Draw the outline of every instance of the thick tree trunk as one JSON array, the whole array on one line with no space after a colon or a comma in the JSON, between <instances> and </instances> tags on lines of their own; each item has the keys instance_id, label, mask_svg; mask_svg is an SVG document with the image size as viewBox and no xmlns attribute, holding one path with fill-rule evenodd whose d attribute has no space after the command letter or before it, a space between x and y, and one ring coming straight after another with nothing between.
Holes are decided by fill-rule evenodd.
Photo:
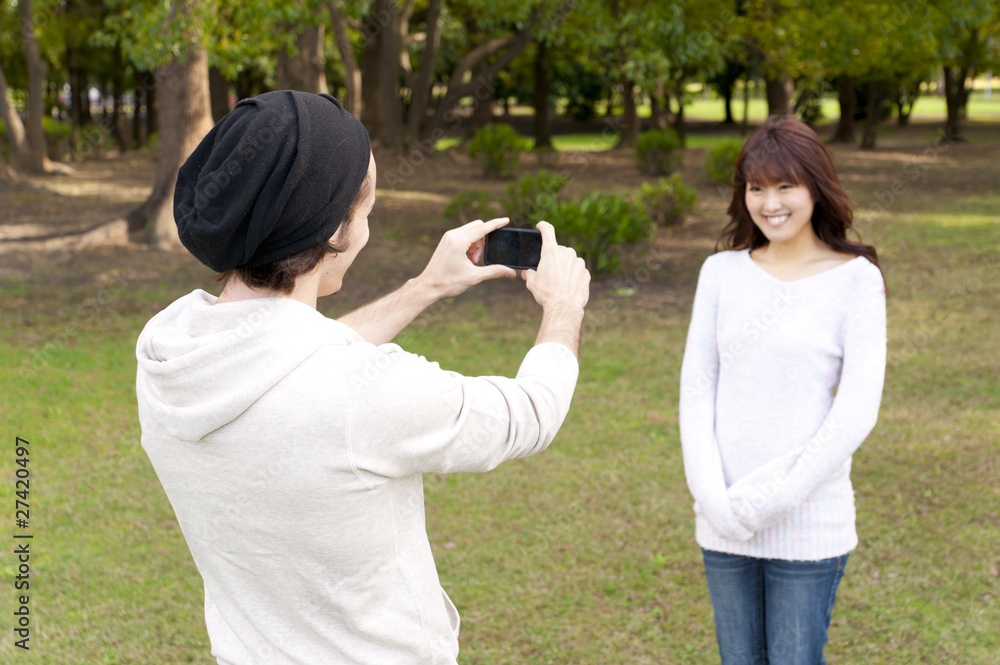
<instances>
[{"instance_id":1,"label":"thick tree trunk","mask_svg":"<svg viewBox=\"0 0 1000 665\"><path fill-rule=\"evenodd\" d=\"M403 143L403 112L400 91L400 83L401 69L400 58L403 46L403 38L407 28L408 20L404 12L394 11L389 24L384 31L381 43L379 91L382 104L382 126L378 142L383 146L395 151L401 151ZM385 3L391 9L391 0Z\"/></svg>"},{"instance_id":2,"label":"thick tree trunk","mask_svg":"<svg viewBox=\"0 0 1000 665\"><path fill-rule=\"evenodd\" d=\"M725 119L724 119L723 124L730 125L736 124L732 112L732 99L733 87L731 83L726 84L728 85L721 86L721 91L723 96L724 102Z\"/></svg>"},{"instance_id":3,"label":"thick tree trunk","mask_svg":"<svg viewBox=\"0 0 1000 665\"><path fill-rule=\"evenodd\" d=\"M230 112L229 103L229 83L219 67L209 67L209 83L211 102L211 110L213 121L217 123Z\"/></svg>"},{"instance_id":4,"label":"thick tree trunk","mask_svg":"<svg viewBox=\"0 0 1000 665\"><path fill-rule=\"evenodd\" d=\"M18 4L21 18L21 37L27 63L29 86L29 113L27 137L29 149L28 162L25 167L29 170L39 173L46 171L47 153L45 137L42 121L45 111L44 86L47 74L47 68L41 58L34 30L34 25L31 12L31 0L20 0Z\"/></svg>"},{"instance_id":5,"label":"thick tree trunk","mask_svg":"<svg viewBox=\"0 0 1000 665\"><path fill-rule=\"evenodd\" d=\"M622 132L617 147L631 148L636 146L640 130L635 94L635 82L623 76L622 81L622 91L623 101L621 123Z\"/></svg>"},{"instance_id":6,"label":"thick tree trunk","mask_svg":"<svg viewBox=\"0 0 1000 665\"><path fill-rule=\"evenodd\" d=\"M159 156L153 190L148 200L128 215L130 231L146 230L151 244L159 248L168 249L179 245L173 213L173 193L179 167L212 126L207 59L207 53L199 47L186 62L173 61L159 68L157 74L161 95Z\"/></svg>"},{"instance_id":7,"label":"thick tree trunk","mask_svg":"<svg viewBox=\"0 0 1000 665\"><path fill-rule=\"evenodd\" d=\"M830 142L854 144L855 140L855 116L857 101L853 80L848 76L844 75L839 78L838 85L838 98L840 110L840 116L836 130Z\"/></svg>"},{"instance_id":8,"label":"thick tree trunk","mask_svg":"<svg viewBox=\"0 0 1000 665\"><path fill-rule=\"evenodd\" d=\"M536 42L536 56L534 62L534 128L535 150L552 148L549 112L548 49L545 39L541 39Z\"/></svg>"},{"instance_id":9,"label":"thick tree trunk","mask_svg":"<svg viewBox=\"0 0 1000 665\"><path fill-rule=\"evenodd\" d=\"M433 89L434 75L440 49L441 31L440 27L441 7L441 0L430 0L427 11L426 35L424 53L421 60L421 64L412 88L410 107L408 111L405 138L406 145L410 145L422 135L424 126L428 123L427 113Z\"/></svg>"},{"instance_id":10,"label":"thick tree trunk","mask_svg":"<svg viewBox=\"0 0 1000 665\"><path fill-rule=\"evenodd\" d=\"M297 54L291 55L284 49L278 49L275 76L277 88L316 93L328 93L325 72L324 37L324 27L321 23L317 25L303 27L296 37Z\"/></svg>"},{"instance_id":11,"label":"thick tree trunk","mask_svg":"<svg viewBox=\"0 0 1000 665\"><path fill-rule=\"evenodd\" d=\"M881 88L877 85L872 83L867 86L867 115L865 125L865 129L861 145L862 149L872 149L876 146L877 128L879 121L881 102Z\"/></svg>"},{"instance_id":12,"label":"thick tree trunk","mask_svg":"<svg viewBox=\"0 0 1000 665\"><path fill-rule=\"evenodd\" d=\"M770 116L778 115L782 116L786 115L790 115L792 109L791 103L794 93L794 80L790 77L782 77L777 79L765 78L766 93L768 105L768 112Z\"/></svg>"},{"instance_id":13,"label":"thick tree trunk","mask_svg":"<svg viewBox=\"0 0 1000 665\"><path fill-rule=\"evenodd\" d=\"M361 120L362 112L362 80L361 71L347 32L345 18L340 5L340 0L330 0L327 5L330 16L336 43L344 70L346 85L346 92L345 109L355 117ZM437 3L437 12L440 16L440 0L432 0L429 12L433 11L433 5ZM430 40L430 24L428 30L428 40Z\"/></svg>"},{"instance_id":14,"label":"thick tree trunk","mask_svg":"<svg viewBox=\"0 0 1000 665\"><path fill-rule=\"evenodd\" d=\"M25 129L20 117L17 113L13 103L2 66L0 66L0 118L5 124L10 146L11 161L14 169L19 170L28 170L31 163L31 156L25 133Z\"/></svg>"},{"instance_id":15,"label":"thick tree trunk","mask_svg":"<svg viewBox=\"0 0 1000 665\"><path fill-rule=\"evenodd\" d=\"M492 76L488 77L484 74L489 66L484 60L477 65L472 72L473 79L480 82L473 96L473 110L465 129L466 136L470 138L479 130L493 122L493 106L495 99L493 80Z\"/></svg>"},{"instance_id":16,"label":"thick tree trunk","mask_svg":"<svg viewBox=\"0 0 1000 665\"><path fill-rule=\"evenodd\" d=\"M382 133L383 117L381 87L382 68L381 63L385 27L391 19L391 15L386 8L386 0L376 0L362 21L366 27L361 65L361 78L363 85L361 92L363 103L361 120L367 129L374 143ZM367 26L376 26L369 31Z\"/></svg>"},{"instance_id":17,"label":"thick tree trunk","mask_svg":"<svg viewBox=\"0 0 1000 665\"><path fill-rule=\"evenodd\" d=\"M946 66L943 67L945 92L947 111L947 118L945 128L945 140L958 141L962 140L961 133L961 108L962 102L965 97L965 80L968 72L963 68Z\"/></svg>"}]
</instances>

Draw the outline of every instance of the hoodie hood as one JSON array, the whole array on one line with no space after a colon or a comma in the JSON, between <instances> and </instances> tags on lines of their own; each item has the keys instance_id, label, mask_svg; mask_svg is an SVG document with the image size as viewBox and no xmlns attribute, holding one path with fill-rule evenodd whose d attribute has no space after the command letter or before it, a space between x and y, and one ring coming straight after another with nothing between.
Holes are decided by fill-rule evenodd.
<instances>
[{"instance_id":1,"label":"hoodie hood","mask_svg":"<svg viewBox=\"0 0 1000 665\"><path fill-rule=\"evenodd\" d=\"M346 345L364 341L352 328L326 317L304 303L283 297L262 298L216 304L217 298L202 290L197 290L173 303L149 321L139 337L137 345L137 393L141 414L154 418L175 438L194 442L237 418L257 400L320 348L327 345Z\"/></svg>"}]
</instances>

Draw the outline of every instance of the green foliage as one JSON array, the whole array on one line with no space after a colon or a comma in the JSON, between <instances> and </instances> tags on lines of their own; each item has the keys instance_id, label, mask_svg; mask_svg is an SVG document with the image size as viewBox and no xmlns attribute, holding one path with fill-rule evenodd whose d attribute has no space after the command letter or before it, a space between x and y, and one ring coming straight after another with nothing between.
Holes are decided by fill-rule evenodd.
<instances>
[{"instance_id":1,"label":"green foliage","mask_svg":"<svg viewBox=\"0 0 1000 665\"><path fill-rule=\"evenodd\" d=\"M525 174L520 180L510 182L505 185L505 197L501 201L506 213L511 219L513 226L531 226L540 219L538 210L545 210L551 207L558 193L569 180L568 175L552 174L545 170L541 170L536 173Z\"/></svg>"},{"instance_id":2,"label":"green foliage","mask_svg":"<svg viewBox=\"0 0 1000 665\"><path fill-rule=\"evenodd\" d=\"M461 192L452 199L445 208L444 213L448 217L456 219L463 224L476 219L485 220L496 217L495 202L491 193L482 189L471 189Z\"/></svg>"},{"instance_id":3,"label":"green foliage","mask_svg":"<svg viewBox=\"0 0 1000 665\"><path fill-rule=\"evenodd\" d=\"M469 153L471 157L480 159L485 176L508 177L513 175L518 166L520 153L525 149L525 142L513 127L504 123L491 123L477 132L470 143Z\"/></svg>"},{"instance_id":4,"label":"green foliage","mask_svg":"<svg viewBox=\"0 0 1000 665\"><path fill-rule=\"evenodd\" d=\"M671 128L660 130L649 130L640 134L637 143L637 161L640 171L649 175L666 175L671 173L680 166L683 156L683 148L681 140L676 131Z\"/></svg>"},{"instance_id":5,"label":"green foliage","mask_svg":"<svg viewBox=\"0 0 1000 665\"><path fill-rule=\"evenodd\" d=\"M822 109L822 102L819 96L813 96L804 103L800 109L798 114L800 119L807 124L813 126L824 117Z\"/></svg>"},{"instance_id":6,"label":"green foliage","mask_svg":"<svg viewBox=\"0 0 1000 665\"><path fill-rule=\"evenodd\" d=\"M684 183L681 174L675 174L668 178L661 178L657 184L645 183L641 186L639 196L651 220L658 226L673 226L682 224L685 215L694 209L697 198L697 192L694 187Z\"/></svg>"},{"instance_id":7,"label":"green foliage","mask_svg":"<svg viewBox=\"0 0 1000 665\"><path fill-rule=\"evenodd\" d=\"M592 274L611 273L618 269L620 262L620 252L622 248L652 237L656 230L644 207L627 196L604 194L592 192L579 201L554 200L550 209L542 211L543 217L555 227L561 243L572 246L585 261Z\"/></svg>"},{"instance_id":8,"label":"green foliage","mask_svg":"<svg viewBox=\"0 0 1000 665\"><path fill-rule=\"evenodd\" d=\"M743 141L734 139L723 142L707 151L705 166L707 175L710 182L714 183L731 184L733 180L735 165L743 145Z\"/></svg>"}]
</instances>

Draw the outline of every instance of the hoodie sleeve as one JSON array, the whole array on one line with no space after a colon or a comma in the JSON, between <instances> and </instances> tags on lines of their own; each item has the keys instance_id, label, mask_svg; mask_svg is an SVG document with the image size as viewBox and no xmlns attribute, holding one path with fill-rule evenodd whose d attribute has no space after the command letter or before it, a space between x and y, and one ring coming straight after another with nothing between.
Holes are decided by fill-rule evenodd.
<instances>
[{"instance_id":1,"label":"hoodie sleeve","mask_svg":"<svg viewBox=\"0 0 1000 665\"><path fill-rule=\"evenodd\" d=\"M578 361L567 347L552 342L535 346L526 355L515 378L497 377L468 377L441 369L437 364L388 344L380 348L364 376L359 377L357 395L349 421L348 446L353 468L365 481L377 483L376 477L397 477L426 472L489 471L508 459L530 456L547 448L567 415L578 375Z\"/></svg>"}]
</instances>

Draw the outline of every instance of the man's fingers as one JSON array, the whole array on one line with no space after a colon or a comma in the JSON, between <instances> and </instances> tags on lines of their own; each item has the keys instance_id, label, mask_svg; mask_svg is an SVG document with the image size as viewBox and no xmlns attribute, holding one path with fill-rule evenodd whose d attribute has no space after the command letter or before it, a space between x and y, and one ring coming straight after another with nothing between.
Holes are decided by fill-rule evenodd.
<instances>
[{"instance_id":1,"label":"man's fingers","mask_svg":"<svg viewBox=\"0 0 1000 665\"><path fill-rule=\"evenodd\" d=\"M469 245L476 241L484 238L489 233L504 226L510 222L508 217L490 219L489 221L476 220L454 230L460 234L459 237L461 241Z\"/></svg>"},{"instance_id":2,"label":"man's fingers","mask_svg":"<svg viewBox=\"0 0 1000 665\"><path fill-rule=\"evenodd\" d=\"M543 244L542 242L543 248L547 246L553 246L557 245L554 227L547 221L541 221L536 224L537 231L538 229L541 233Z\"/></svg>"},{"instance_id":3,"label":"man's fingers","mask_svg":"<svg viewBox=\"0 0 1000 665\"><path fill-rule=\"evenodd\" d=\"M517 274L514 269L501 265L488 265L490 266L475 267L476 275L479 282L502 277L513 277Z\"/></svg>"}]
</instances>

